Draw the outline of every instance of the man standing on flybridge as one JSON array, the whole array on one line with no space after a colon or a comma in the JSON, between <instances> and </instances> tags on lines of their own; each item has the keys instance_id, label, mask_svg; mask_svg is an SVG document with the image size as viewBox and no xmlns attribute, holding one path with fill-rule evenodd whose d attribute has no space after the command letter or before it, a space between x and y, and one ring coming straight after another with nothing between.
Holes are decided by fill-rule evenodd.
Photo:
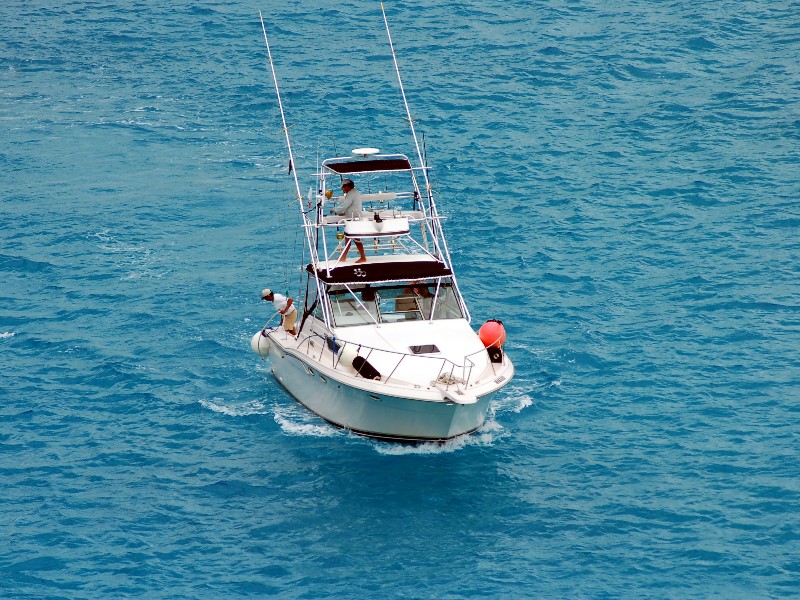
<instances>
[{"instance_id":1,"label":"man standing on flybridge","mask_svg":"<svg viewBox=\"0 0 800 600\"><path fill-rule=\"evenodd\" d=\"M282 316L282 323L284 330L296 337L295 323L297 315L297 311L292 298L288 298L280 294L275 294L268 288L263 290L261 296L263 300L272 301L276 309Z\"/></svg>"},{"instance_id":2,"label":"man standing on flybridge","mask_svg":"<svg viewBox=\"0 0 800 600\"><path fill-rule=\"evenodd\" d=\"M356 189L352 180L348 179L343 179L341 188L344 195L339 201L338 211L335 213L342 215L347 219L351 219L360 217L362 206L362 202L360 194ZM354 262L358 263L363 263L367 261L363 244L358 238L353 240L361 257ZM349 252L351 245L351 240L348 240L340 257L340 260L345 260ZM330 212L334 213L334 209Z\"/></svg>"}]
</instances>

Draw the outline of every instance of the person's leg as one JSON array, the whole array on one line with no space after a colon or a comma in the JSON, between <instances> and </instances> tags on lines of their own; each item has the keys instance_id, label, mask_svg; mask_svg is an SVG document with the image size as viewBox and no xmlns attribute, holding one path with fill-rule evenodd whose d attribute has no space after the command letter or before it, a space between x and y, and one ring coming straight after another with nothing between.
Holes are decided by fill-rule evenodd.
<instances>
[{"instance_id":1,"label":"person's leg","mask_svg":"<svg viewBox=\"0 0 800 600\"><path fill-rule=\"evenodd\" d=\"M346 260L348 254L351 246L352 240L348 240L346 243L341 255L340 254L339 260Z\"/></svg>"},{"instance_id":2,"label":"person's leg","mask_svg":"<svg viewBox=\"0 0 800 600\"><path fill-rule=\"evenodd\" d=\"M298 335L295 329L295 323L297 315L297 311L295 310L289 314L284 316L284 329L292 335L294 336Z\"/></svg>"},{"instance_id":3,"label":"person's leg","mask_svg":"<svg viewBox=\"0 0 800 600\"><path fill-rule=\"evenodd\" d=\"M354 262L358 263L363 263L367 261L367 260L363 243L359 241L355 241L356 247L361 257Z\"/></svg>"}]
</instances>

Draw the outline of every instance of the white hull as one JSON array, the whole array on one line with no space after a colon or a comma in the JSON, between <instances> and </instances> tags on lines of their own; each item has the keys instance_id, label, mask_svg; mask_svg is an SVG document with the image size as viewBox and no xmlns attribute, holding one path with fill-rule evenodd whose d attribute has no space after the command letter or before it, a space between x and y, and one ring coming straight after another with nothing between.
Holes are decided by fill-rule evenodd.
<instances>
[{"instance_id":1,"label":"white hull","mask_svg":"<svg viewBox=\"0 0 800 600\"><path fill-rule=\"evenodd\" d=\"M333 425L367 436L393 440L444 440L474 431L484 423L490 400L496 390L482 396L474 404L460 404L443 400L405 397L392 394L392 386L377 384L365 379L363 388L355 387L333 377L331 372L320 370L319 366L308 364L306 355L281 347L273 337L269 352L273 373L277 379L298 402Z\"/></svg>"}]
</instances>

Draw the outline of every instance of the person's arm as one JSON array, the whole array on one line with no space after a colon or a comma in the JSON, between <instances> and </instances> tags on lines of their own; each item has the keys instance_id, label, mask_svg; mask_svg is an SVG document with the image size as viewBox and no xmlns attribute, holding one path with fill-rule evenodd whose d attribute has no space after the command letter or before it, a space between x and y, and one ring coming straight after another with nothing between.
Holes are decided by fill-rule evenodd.
<instances>
[{"instance_id":1,"label":"person's arm","mask_svg":"<svg viewBox=\"0 0 800 600\"><path fill-rule=\"evenodd\" d=\"M290 298L288 298L286 306L282 312L281 310L281 314L287 314L289 310L293 304L293 300L290 296Z\"/></svg>"},{"instance_id":2,"label":"person's arm","mask_svg":"<svg viewBox=\"0 0 800 600\"><path fill-rule=\"evenodd\" d=\"M331 215L337 214L342 215L344 214L344 210L349 206L349 203L345 204L347 197L346 195L342 195L344 196L337 197L332 200L332 205L329 211Z\"/></svg>"},{"instance_id":3,"label":"person's arm","mask_svg":"<svg viewBox=\"0 0 800 600\"><path fill-rule=\"evenodd\" d=\"M346 214L347 209L349 209L353 202L354 197L350 194L345 194L347 195L343 196L337 208L337 212L342 215Z\"/></svg>"}]
</instances>

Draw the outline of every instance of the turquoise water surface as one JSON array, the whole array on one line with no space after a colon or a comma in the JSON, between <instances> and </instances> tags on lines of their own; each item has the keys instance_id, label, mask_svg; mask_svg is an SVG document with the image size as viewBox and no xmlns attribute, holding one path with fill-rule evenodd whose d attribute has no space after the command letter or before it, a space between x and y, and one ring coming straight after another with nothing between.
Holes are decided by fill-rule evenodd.
<instances>
[{"instance_id":1,"label":"turquoise water surface","mask_svg":"<svg viewBox=\"0 0 800 600\"><path fill-rule=\"evenodd\" d=\"M303 188L319 158L370 145L388 152L413 152L377 1L291 3L7 0L0 5L0 478L0 597L9 598L796 598L800 589L800 3L711 1L531 2L389 2L386 7L416 129L423 135L457 273L477 326L490 317L504 320L518 376L495 399L481 431L443 445L403 446L367 440L333 428L295 404L248 345L270 313L258 294L267 286L296 296L302 241L258 12L264 11Z\"/></svg>"}]
</instances>

